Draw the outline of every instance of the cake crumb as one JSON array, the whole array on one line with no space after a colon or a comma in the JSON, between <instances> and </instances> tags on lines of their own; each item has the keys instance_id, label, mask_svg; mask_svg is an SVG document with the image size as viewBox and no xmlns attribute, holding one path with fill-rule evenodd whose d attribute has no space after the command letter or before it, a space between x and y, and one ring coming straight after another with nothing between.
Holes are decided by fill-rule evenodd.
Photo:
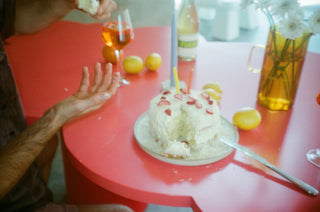
<instances>
[{"instance_id":1,"label":"cake crumb","mask_svg":"<svg viewBox=\"0 0 320 212\"><path fill-rule=\"evenodd\" d=\"M94 15L97 13L97 8L98 10L99 4L100 4L98 0L78 0L78 7L91 14Z\"/></svg>"}]
</instances>

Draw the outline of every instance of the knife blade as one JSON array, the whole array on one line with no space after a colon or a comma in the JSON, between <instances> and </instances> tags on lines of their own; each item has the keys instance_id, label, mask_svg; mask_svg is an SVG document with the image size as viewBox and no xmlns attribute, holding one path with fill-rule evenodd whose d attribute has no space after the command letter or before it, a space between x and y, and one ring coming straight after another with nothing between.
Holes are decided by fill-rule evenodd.
<instances>
[{"instance_id":1,"label":"knife blade","mask_svg":"<svg viewBox=\"0 0 320 212\"><path fill-rule=\"evenodd\" d=\"M310 185L294 177L280 169L270 163L264 158L255 153L248 149L238 144L228 140L222 138L222 139L219 140L231 147L240 151L246 155L252 158L270 169L274 171L291 182L298 187L309 194L309 195L316 196L318 195L319 191Z\"/></svg>"}]
</instances>

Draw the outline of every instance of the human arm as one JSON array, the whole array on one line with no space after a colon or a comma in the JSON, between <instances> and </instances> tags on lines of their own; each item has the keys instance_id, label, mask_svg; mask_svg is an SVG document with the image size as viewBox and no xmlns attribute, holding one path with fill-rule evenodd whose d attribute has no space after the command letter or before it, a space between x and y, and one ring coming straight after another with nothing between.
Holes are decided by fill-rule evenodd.
<instances>
[{"instance_id":1,"label":"human arm","mask_svg":"<svg viewBox=\"0 0 320 212\"><path fill-rule=\"evenodd\" d=\"M44 29L53 23L61 18L73 9L78 9L78 0L16 0L16 6L15 29L15 34L27 34L36 32ZM105 20L110 16L110 12L115 9L116 5L113 0L101 0L100 5L97 11L97 14L91 16L98 20Z\"/></svg>"},{"instance_id":2,"label":"human arm","mask_svg":"<svg viewBox=\"0 0 320 212\"><path fill-rule=\"evenodd\" d=\"M119 80L119 73L117 73L112 76L112 69L111 64L108 64L104 73L102 72L100 64L98 62L95 67L95 74L93 83L90 87L88 68L83 68L83 75L79 89L76 93L59 102L55 105L47 110L44 115L33 124L28 127L18 136L13 140L9 142L7 146L0 150L0 200L14 187L43 149L51 137L66 123L90 112L99 109L109 98L115 94Z\"/></svg>"}]
</instances>

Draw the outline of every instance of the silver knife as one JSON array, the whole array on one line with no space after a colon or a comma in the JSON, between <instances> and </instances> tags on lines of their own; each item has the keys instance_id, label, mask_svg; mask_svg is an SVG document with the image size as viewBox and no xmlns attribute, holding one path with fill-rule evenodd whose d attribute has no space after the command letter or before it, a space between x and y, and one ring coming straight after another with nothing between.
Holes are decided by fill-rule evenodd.
<instances>
[{"instance_id":1,"label":"silver knife","mask_svg":"<svg viewBox=\"0 0 320 212\"><path fill-rule=\"evenodd\" d=\"M262 157L253 152L246 148L238 144L228 140L221 138L220 140L224 143L233 148L238 150L242 152L248 156L259 162L270 169L274 171L285 178L290 181L301 189L308 193L308 194L313 196L317 196L319 192L318 190L306 183L290 175L271 164L265 159Z\"/></svg>"}]
</instances>

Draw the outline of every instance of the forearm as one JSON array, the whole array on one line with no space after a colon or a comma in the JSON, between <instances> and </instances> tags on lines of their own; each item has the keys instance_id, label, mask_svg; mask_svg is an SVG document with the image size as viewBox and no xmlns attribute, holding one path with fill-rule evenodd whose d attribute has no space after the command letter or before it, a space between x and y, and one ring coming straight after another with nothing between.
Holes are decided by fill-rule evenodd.
<instances>
[{"instance_id":1,"label":"forearm","mask_svg":"<svg viewBox=\"0 0 320 212\"><path fill-rule=\"evenodd\" d=\"M16 0L16 9L15 30L16 34L24 34L33 33L43 29L47 27L54 22L58 20L68 13L71 9L75 8L74 0Z\"/></svg>"},{"instance_id":2,"label":"forearm","mask_svg":"<svg viewBox=\"0 0 320 212\"><path fill-rule=\"evenodd\" d=\"M2 199L18 182L25 173L30 166L46 145L49 139L61 128L63 123L59 119L56 112L54 107L46 112L41 118L31 125L18 136L13 140L8 143L0 152L0 199Z\"/></svg>"},{"instance_id":3,"label":"forearm","mask_svg":"<svg viewBox=\"0 0 320 212\"><path fill-rule=\"evenodd\" d=\"M26 129L18 136L13 140L10 141L4 148L0 150L0 199L4 197L18 182L30 166L42 151L52 136L65 124L73 120L98 109L115 94L120 78L120 76L118 72L112 75L112 64L107 64L105 73L102 72L100 63L97 63L95 67L95 74L93 83L90 87L89 72L87 66L83 70L83 76L80 85L79 90L72 95L59 102L48 110L40 119Z\"/></svg>"}]
</instances>

